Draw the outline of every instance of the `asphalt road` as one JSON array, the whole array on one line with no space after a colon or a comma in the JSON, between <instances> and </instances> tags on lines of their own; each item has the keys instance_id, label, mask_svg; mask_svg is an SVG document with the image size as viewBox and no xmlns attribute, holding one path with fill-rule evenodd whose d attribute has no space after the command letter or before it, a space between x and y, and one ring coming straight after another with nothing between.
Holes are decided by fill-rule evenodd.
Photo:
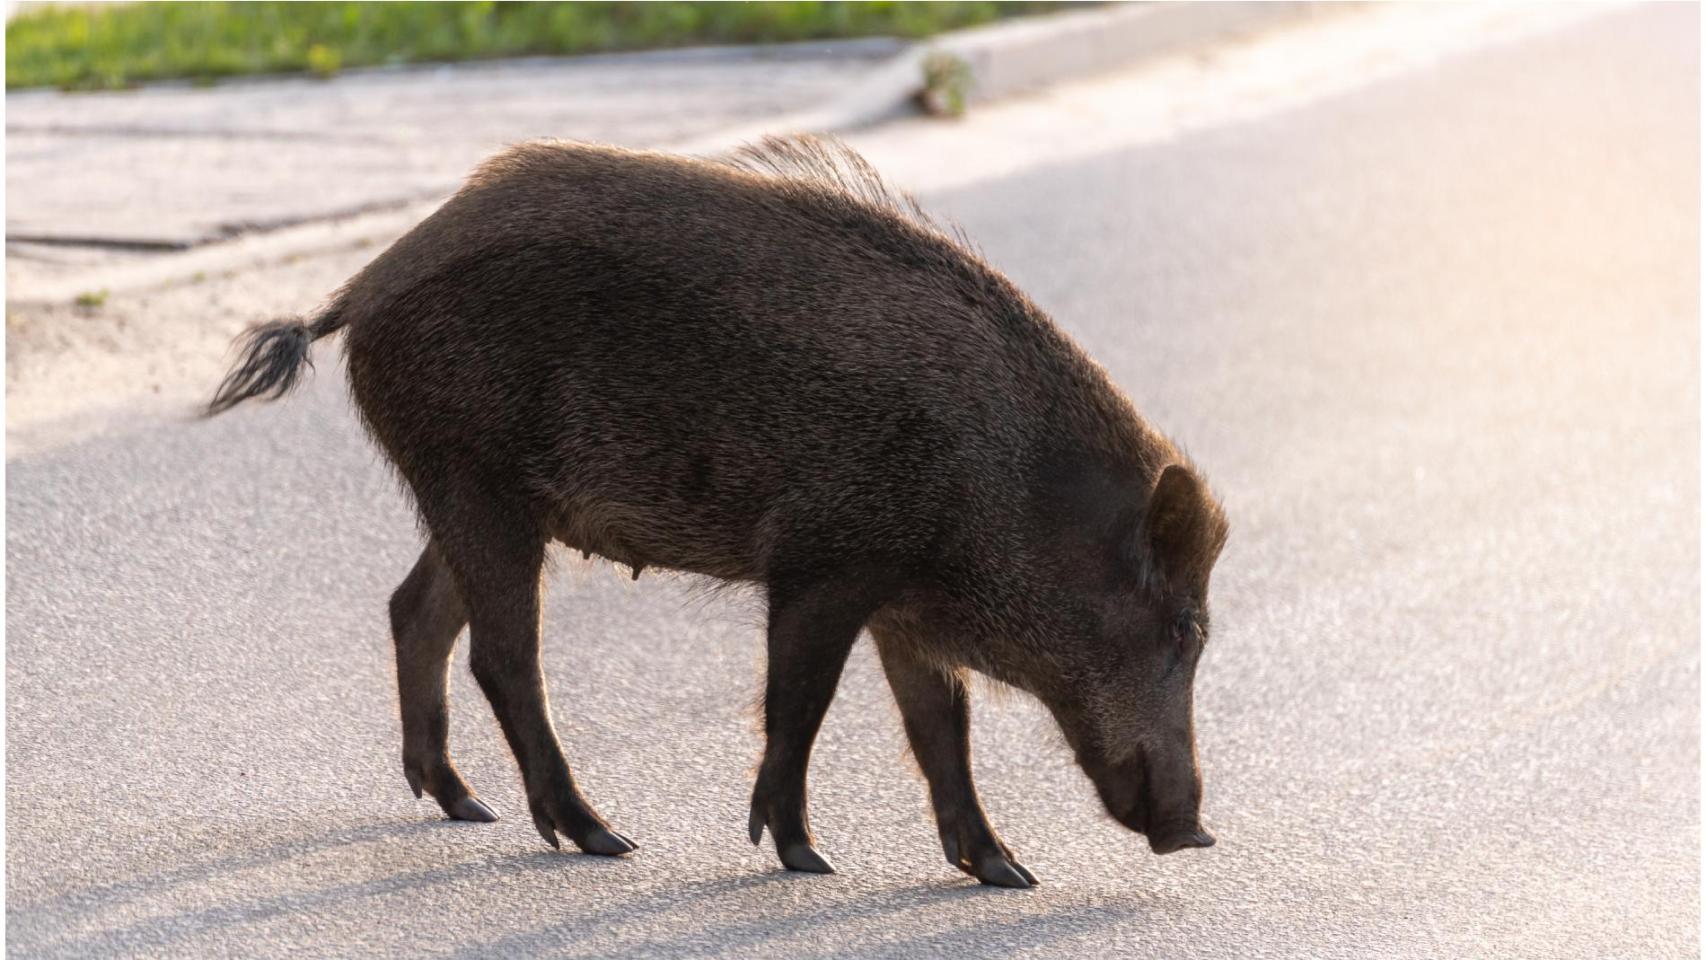
<instances>
[{"instance_id":1,"label":"asphalt road","mask_svg":"<svg viewBox=\"0 0 1706 960\"><path fill-rule=\"evenodd\" d=\"M418 549L409 511L349 413L330 351L312 387L291 402L198 424L139 426L7 463L7 944L16 956L655 956L1681 957L1699 955L1698 8L1679 5L1616 14L1520 44L1463 57L1306 108L931 197L1094 353L1150 416L1189 448L1223 495L1235 529L1215 579L1215 634L1198 678L1198 723L1214 849L1158 858L1105 817L1041 714L1021 697L981 695L975 728L978 771L993 820L1044 885L1024 893L970 886L944 864L874 656L861 645L830 714L813 771L814 824L840 875L792 876L744 840L761 648L755 599L563 559L548 589L546 658L558 725L592 799L642 850L623 862L546 851L536 837L494 722L464 668L455 675L453 745L464 773L505 819L493 826L446 823L403 782L383 601Z\"/></svg>"}]
</instances>

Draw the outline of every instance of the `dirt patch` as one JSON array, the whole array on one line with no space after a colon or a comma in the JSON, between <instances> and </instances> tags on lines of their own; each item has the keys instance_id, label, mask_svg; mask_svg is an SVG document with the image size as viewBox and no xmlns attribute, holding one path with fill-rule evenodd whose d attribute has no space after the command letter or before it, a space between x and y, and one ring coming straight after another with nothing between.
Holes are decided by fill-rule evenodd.
<instances>
[{"instance_id":1,"label":"dirt patch","mask_svg":"<svg viewBox=\"0 0 1706 960\"><path fill-rule=\"evenodd\" d=\"M381 250L384 243L339 248L270 265L199 277L143 292L111 292L98 304L9 304L6 313L6 428L8 457L74 440L121 421L165 421L192 417L211 394L231 358L230 343L246 326L275 317L311 310Z\"/></svg>"}]
</instances>

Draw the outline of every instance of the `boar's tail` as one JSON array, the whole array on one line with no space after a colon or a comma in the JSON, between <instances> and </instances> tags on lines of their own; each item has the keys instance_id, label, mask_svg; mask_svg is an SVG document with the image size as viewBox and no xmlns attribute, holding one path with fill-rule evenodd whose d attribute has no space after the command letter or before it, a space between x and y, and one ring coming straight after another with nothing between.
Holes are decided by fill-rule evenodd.
<instances>
[{"instance_id":1,"label":"boar's tail","mask_svg":"<svg viewBox=\"0 0 1706 960\"><path fill-rule=\"evenodd\" d=\"M313 367L309 352L311 343L340 329L344 324L339 305L335 304L309 323L298 319L275 320L252 328L239 337L242 353L239 363L226 375L206 409L205 416L217 415L250 398L277 399L292 390L298 383L303 367Z\"/></svg>"}]
</instances>

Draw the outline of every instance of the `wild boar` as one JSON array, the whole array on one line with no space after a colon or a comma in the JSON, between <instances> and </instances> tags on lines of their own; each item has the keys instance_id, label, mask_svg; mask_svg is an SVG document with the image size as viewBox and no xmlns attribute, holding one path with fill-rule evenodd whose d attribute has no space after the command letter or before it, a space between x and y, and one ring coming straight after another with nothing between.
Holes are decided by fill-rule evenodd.
<instances>
[{"instance_id":1,"label":"wild boar","mask_svg":"<svg viewBox=\"0 0 1706 960\"><path fill-rule=\"evenodd\" d=\"M770 830L781 862L795 871L833 872L808 826L806 773L814 740L856 637L870 631L930 793L948 863L985 883L1022 888L1036 882L991 827L976 793L969 756L968 670L1031 693L1048 708L1111 815L1162 853L1214 843L1202 826L1191 691L1209 627L1207 591L1228 523L1199 473L1038 307L972 249L834 140L771 138L722 162L558 141L521 144L483 163L462 190L345 284L315 316L258 326L208 411L291 390L315 340L343 330L350 389L363 422L409 489L428 537L419 559L390 600L402 713L404 774L417 796L429 792L452 819L495 820L457 770L447 746L447 667L459 631L471 628L471 667L519 763L534 824L551 846L564 834L584 852L618 856L636 849L583 798L550 721L540 662L540 579L553 541L618 562L763 585L768 615L763 754L751 800L750 839Z\"/></svg>"}]
</instances>

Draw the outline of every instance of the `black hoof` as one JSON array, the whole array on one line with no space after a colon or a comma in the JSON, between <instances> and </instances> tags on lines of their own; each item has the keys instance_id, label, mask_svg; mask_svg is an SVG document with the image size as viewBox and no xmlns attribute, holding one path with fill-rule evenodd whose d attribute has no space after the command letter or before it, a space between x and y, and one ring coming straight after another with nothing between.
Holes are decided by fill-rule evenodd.
<instances>
[{"instance_id":1,"label":"black hoof","mask_svg":"<svg viewBox=\"0 0 1706 960\"><path fill-rule=\"evenodd\" d=\"M957 830L943 830L943 846L947 862L955 868L987 885L1018 889L1023 889L1038 885L1038 880L1029 870L1015 860L1003 844L991 837L971 846L971 850L963 854L968 845L964 844ZM985 852L976 852L979 847Z\"/></svg>"},{"instance_id":2,"label":"black hoof","mask_svg":"<svg viewBox=\"0 0 1706 960\"><path fill-rule=\"evenodd\" d=\"M577 844L584 853L606 856L622 856L637 849L637 844L622 835L607 829L595 829L585 839Z\"/></svg>"},{"instance_id":3,"label":"black hoof","mask_svg":"<svg viewBox=\"0 0 1706 960\"><path fill-rule=\"evenodd\" d=\"M477 798L470 796L464 796L445 805L444 809L447 816L455 820L485 823L496 822L499 818L490 808Z\"/></svg>"},{"instance_id":4,"label":"black hoof","mask_svg":"<svg viewBox=\"0 0 1706 960\"><path fill-rule=\"evenodd\" d=\"M803 872L821 874L832 874L836 872L832 863L808 844L796 843L779 850L780 860L788 869Z\"/></svg>"},{"instance_id":5,"label":"black hoof","mask_svg":"<svg viewBox=\"0 0 1706 960\"><path fill-rule=\"evenodd\" d=\"M1026 889L1035 884L1034 878L1029 878L1017 865L997 856L983 858L974 868L974 874L983 884L1015 889Z\"/></svg>"}]
</instances>

